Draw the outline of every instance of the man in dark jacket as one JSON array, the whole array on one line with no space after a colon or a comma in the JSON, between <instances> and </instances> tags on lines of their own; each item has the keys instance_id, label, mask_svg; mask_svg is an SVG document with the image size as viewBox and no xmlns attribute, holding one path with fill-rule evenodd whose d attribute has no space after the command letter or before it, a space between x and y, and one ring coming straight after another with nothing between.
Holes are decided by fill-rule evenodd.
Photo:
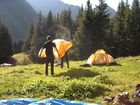
<instances>
[{"instance_id":1,"label":"man in dark jacket","mask_svg":"<svg viewBox=\"0 0 140 105\"><path fill-rule=\"evenodd\" d=\"M65 58L67 64L67 68L69 68L69 62L67 52L66 52L64 56L63 58L62 56L61 61L61 68L63 68L63 66L64 58Z\"/></svg>"},{"instance_id":2,"label":"man in dark jacket","mask_svg":"<svg viewBox=\"0 0 140 105\"><path fill-rule=\"evenodd\" d=\"M55 43L53 43L50 36L47 36L47 42L44 43L42 47L42 49L45 48L46 50L45 54L46 52L46 65L45 74L47 77L48 73L48 65L50 62L51 66L51 74L54 75L54 59L53 46L55 48L59 56L58 49L56 47Z\"/></svg>"}]
</instances>

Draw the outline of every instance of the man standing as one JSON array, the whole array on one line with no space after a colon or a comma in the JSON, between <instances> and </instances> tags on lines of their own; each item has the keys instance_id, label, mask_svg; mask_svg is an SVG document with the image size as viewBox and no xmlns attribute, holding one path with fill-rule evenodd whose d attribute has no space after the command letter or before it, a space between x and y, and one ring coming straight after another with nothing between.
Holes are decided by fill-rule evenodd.
<instances>
[{"instance_id":1,"label":"man standing","mask_svg":"<svg viewBox=\"0 0 140 105\"><path fill-rule=\"evenodd\" d=\"M65 58L67 64L67 68L69 68L69 64L67 52L66 52L64 56L63 58L62 56L61 61L61 68L63 68L63 66L64 58Z\"/></svg>"},{"instance_id":2,"label":"man standing","mask_svg":"<svg viewBox=\"0 0 140 105\"><path fill-rule=\"evenodd\" d=\"M47 36L47 42L44 43L42 47L42 49L45 48L46 50L45 54L46 52L46 65L45 74L47 77L48 73L48 65L50 62L51 66L51 74L54 75L54 60L53 47L57 49L56 50L59 56L58 49L56 47L55 43L52 42L51 37L52 36Z\"/></svg>"}]
</instances>

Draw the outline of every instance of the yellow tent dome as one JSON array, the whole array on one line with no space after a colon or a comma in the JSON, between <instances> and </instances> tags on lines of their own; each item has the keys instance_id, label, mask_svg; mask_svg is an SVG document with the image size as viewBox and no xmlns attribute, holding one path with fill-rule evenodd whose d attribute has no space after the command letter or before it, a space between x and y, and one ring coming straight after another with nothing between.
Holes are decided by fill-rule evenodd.
<instances>
[{"instance_id":1,"label":"yellow tent dome","mask_svg":"<svg viewBox=\"0 0 140 105\"><path fill-rule=\"evenodd\" d=\"M58 54L55 48L53 48L54 57L57 58L62 58L64 56L68 49L72 47L72 42L67 41L62 39L56 39L52 41L55 43L58 50L60 56L58 56ZM39 55L40 58L42 58L46 57L45 51L46 49L41 50L43 51L40 50L38 55Z\"/></svg>"},{"instance_id":2,"label":"yellow tent dome","mask_svg":"<svg viewBox=\"0 0 140 105\"><path fill-rule=\"evenodd\" d=\"M108 54L102 49L101 49L99 50L98 50L89 57L86 63L92 65L97 65L108 64L112 64L116 63L116 62L112 56Z\"/></svg>"}]
</instances>

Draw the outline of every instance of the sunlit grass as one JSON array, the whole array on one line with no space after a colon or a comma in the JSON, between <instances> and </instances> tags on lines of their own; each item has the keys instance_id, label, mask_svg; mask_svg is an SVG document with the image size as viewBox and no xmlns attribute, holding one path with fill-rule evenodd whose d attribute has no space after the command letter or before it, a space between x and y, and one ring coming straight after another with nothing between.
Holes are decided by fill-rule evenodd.
<instances>
[{"instance_id":1,"label":"sunlit grass","mask_svg":"<svg viewBox=\"0 0 140 105\"><path fill-rule=\"evenodd\" d=\"M44 99L51 98L57 98L82 101L99 103L103 101L103 97L106 96L110 96L122 93L128 91L131 95L135 90L135 85L139 83L140 83L139 78L140 80L140 56L136 56L138 57L130 57L120 58L116 59L118 65L112 66L100 66L84 67L80 67L80 65L85 63L87 61L70 61L70 68L67 68L65 61L64 64L64 69L60 68L60 66L54 67L55 75L56 76L52 76L50 73L50 65L49 68L49 75L45 77L45 64L39 64L19 65L11 67L1 67L0 70L0 99L24 98Z\"/></svg>"}]
</instances>

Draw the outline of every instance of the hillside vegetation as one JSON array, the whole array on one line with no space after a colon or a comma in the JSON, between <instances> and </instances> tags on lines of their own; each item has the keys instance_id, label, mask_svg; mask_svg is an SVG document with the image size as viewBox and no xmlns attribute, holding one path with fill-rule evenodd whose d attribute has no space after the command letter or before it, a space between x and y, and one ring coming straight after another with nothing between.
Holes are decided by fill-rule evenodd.
<instances>
[{"instance_id":1,"label":"hillside vegetation","mask_svg":"<svg viewBox=\"0 0 140 105\"><path fill-rule=\"evenodd\" d=\"M55 76L51 76L49 73L49 76L45 76L44 72L45 64L37 64L23 65L25 66L19 65L11 67L1 67L0 70L0 100L4 99L23 98L30 98L42 100L50 98L55 98L71 100L76 100L80 101L98 103L100 104L103 100L104 96L111 96L119 94L126 91L130 93L130 99L132 94L135 92L135 85L139 83L140 83L139 78L140 80L140 56L135 56L137 57L130 57L120 58L116 59L118 65L114 66L100 66L84 67L80 67L78 66L85 63L85 61L70 61L70 68L68 69L65 64L63 69L62 69L58 66L59 67L55 67Z\"/></svg>"},{"instance_id":2,"label":"hillside vegetation","mask_svg":"<svg viewBox=\"0 0 140 105\"><path fill-rule=\"evenodd\" d=\"M0 21L1 21L8 27L11 34L12 34L12 38L15 40L21 40L25 38L26 36L27 31L31 23L32 25L35 21L36 23L37 18L37 14L33 8L24 0L1 0L0 3Z\"/></svg>"}]
</instances>

